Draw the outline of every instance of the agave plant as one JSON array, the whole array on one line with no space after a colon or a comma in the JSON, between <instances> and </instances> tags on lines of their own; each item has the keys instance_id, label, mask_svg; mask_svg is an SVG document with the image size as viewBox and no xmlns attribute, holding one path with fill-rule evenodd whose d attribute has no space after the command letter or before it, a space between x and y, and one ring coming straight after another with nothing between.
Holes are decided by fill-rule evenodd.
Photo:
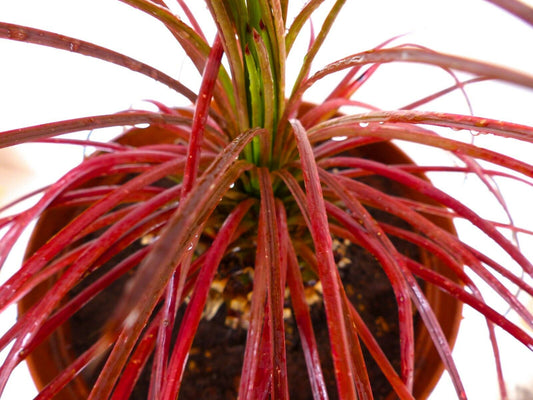
<instances>
[{"instance_id":1,"label":"agave plant","mask_svg":"<svg viewBox=\"0 0 533 400\"><path fill-rule=\"evenodd\" d=\"M451 353L450 344L423 290L431 285L476 310L486 319L502 397L507 397L495 331L498 326L532 351L533 335L485 300L477 282L487 285L531 328L533 317L513 288L533 296L533 288L524 277L533 275L533 264L519 247L516 238L533 232L515 226L496 181L508 178L529 189L533 176L533 164L447 135L463 129L526 143L533 142L533 127L479 116L425 110L432 101L475 82L495 79L533 89L533 76L514 69L438 52L419 46L386 41L371 49L317 66L316 56L346 1L333 1L320 27L308 23L323 1L311 0L300 9L286 0L206 1L215 34L210 39L203 33L204 23L180 0L170 7L165 0L122 0L126 4L151 16L169 30L202 78L198 90L142 62L98 45L60 34L0 21L0 38L66 50L125 67L167 85L191 104L182 107L153 100L158 111L130 110L107 115L86 116L0 132L0 147L29 143L66 143L95 151L55 183L28 195L36 200L23 211L11 211L18 202L3 207L0 222L0 265L4 262L29 223L53 211L78 210L55 234L28 254L23 264L0 288L0 305L3 311L46 283L50 285L0 339L0 349L8 349L0 371L0 389L4 388L13 370L53 333L122 275L129 278L98 338L64 370L42 388L37 398L51 399L86 369L97 370L89 399L128 399L144 369L149 369L149 398L177 399L199 324L221 310L225 300L213 303L213 288L223 280L224 261L231 257L250 260L246 274L251 290L237 325L247 333L236 392L241 399L286 398L297 382L289 382L286 355L287 320L292 317L301 342L312 398L370 399L377 393L366 369L371 357L400 399L412 399L415 376L415 319L421 319L461 400L467 397ZM346 240L374 257L390 282L397 308L399 364L395 369L348 295L342 279L335 244ZM383 110L357 96L384 63L423 63L448 72L456 83L400 109ZM488 199L496 199L509 220L500 223L484 217L423 177L425 172L469 174L486 186ZM391 164L361 156L359 149L396 140L423 145L457 159L455 166ZM484 252L435 221L467 220L509 256L505 264L490 258ZM311 320L311 303L305 290L318 284L315 294L324 309L334 384L329 386ZM287 60L311 25L307 51L293 79L287 79ZM398 249L398 238L439 260L447 271L433 269ZM143 138L140 145L122 141L100 142L97 131L109 127L123 127L127 135ZM492 2L533 25L532 9L518 1ZM341 74L325 98L306 98L314 85ZM374 182L392 182L417 196L404 196ZM131 252L102 273L103 265L129 247ZM81 131L95 131L89 139L71 139L64 134ZM390 224L382 216L387 214L403 224ZM79 285L91 275L97 276L88 286ZM156 142L161 135L173 140Z\"/></svg>"}]
</instances>

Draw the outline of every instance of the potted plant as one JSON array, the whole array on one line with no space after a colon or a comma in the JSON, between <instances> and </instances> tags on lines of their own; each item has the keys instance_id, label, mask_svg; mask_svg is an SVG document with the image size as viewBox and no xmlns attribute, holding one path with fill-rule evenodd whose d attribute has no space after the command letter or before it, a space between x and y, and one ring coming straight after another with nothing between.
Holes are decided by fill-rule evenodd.
<instances>
[{"instance_id":1,"label":"potted plant","mask_svg":"<svg viewBox=\"0 0 533 400\"><path fill-rule=\"evenodd\" d=\"M25 210L1 217L0 263L4 260L30 221L39 220L25 262L0 288L0 306L21 305L19 318L0 339L0 348L9 348L0 370L0 388L4 388L13 369L28 357L32 365L44 358L60 359L55 366L36 373L41 398L84 396L93 399L121 399L136 396L164 399L202 397L217 398L339 398L425 398L441 369L431 357L436 353L452 379L458 398L467 398L450 351L458 323L445 323L450 310L460 312L461 303L468 304L486 318L502 395L506 397L495 330L499 326L527 347L533 348L533 335L485 301L476 278L488 285L531 327L533 317L507 282L533 295L525 275L532 275L533 265L517 244L501 231L531 235L527 229L485 218L427 179L423 173L449 171L477 176L506 214L508 209L494 180L500 176L530 187L533 165L493 150L445 136L437 129L469 130L531 143L533 127L493 119L418 109L424 104L479 80L496 79L532 88L533 76L509 68L437 52L420 46L383 44L311 70L314 60L345 1L334 1L316 35L312 34L307 52L293 81L287 80L287 60L305 26L322 1L310 1L289 20L289 1L206 2L216 31L212 39L205 36L196 17L181 0L177 2L186 18L178 18L163 1L125 0L126 4L150 15L169 30L202 76L197 92L155 68L104 47L59 34L1 21L0 38L64 49L114 63L164 83L190 101L191 107L154 102L157 112L135 110L47 123L0 133L0 147L29 142L68 143L95 150L57 182L39 192L37 201ZM441 68L455 79L456 84L401 109L384 111L361 102L355 95L384 63L417 62ZM494 260L454 234L451 219L465 220L476 227L508 255L509 265ZM393 139L422 144L456 157L460 165L417 166L391 143ZM358 303L364 288L382 274L393 305L393 319L363 319L365 308L386 301L380 298ZM64 133L125 126L125 133L112 142L65 138ZM344 74L324 98L308 100L305 95L316 84L337 73ZM97 314L109 313L93 328L79 328L83 313L101 301ZM531 8L513 0L504 5L507 10L531 24ZM384 351L379 336L391 330L393 324L397 361ZM388 383L386 387L375 383L372 362ZM89 331L89 342L75 348L82 331ZM371 267L373 272L364 285L356 286ZM457 70L474 76L466 80L458 79ZM224 375L236 362L238 373ZM55 346L65 338L72 348ZM424 369L433 370L429 377L421 377ZM521 272L513 273L508 265L518 266ZM307 390L297 386L306 378Z\"/></svg>"}]
</instances>

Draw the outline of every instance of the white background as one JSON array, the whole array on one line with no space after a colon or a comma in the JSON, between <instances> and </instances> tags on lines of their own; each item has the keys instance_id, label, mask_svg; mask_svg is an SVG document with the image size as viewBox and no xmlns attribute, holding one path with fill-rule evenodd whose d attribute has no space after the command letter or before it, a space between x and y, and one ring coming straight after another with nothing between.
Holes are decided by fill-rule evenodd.
<instances>
[{"instance_id":1,"label":"white background","mask_svg":"<svg viewBox=\"0 0 533 400\"><path fill-rule=\"evenodd\" d=\"M369 49L396 35L407 34L393 43L417 43L442 51L502 64L533 73L533 29L486 2L478 0L418 1L377 0L371 1L348 0L333 35L319 56L315 69L345 55ZM155 99L172 106L184 100L164 86L120 67L78 55L0 39L0 131L62 119L115 112L133 107L149 107L143 100ZM200 80L191 65L185 62L172 37L161 24L117 1L107 0L0 0L0 20L51 30L106 46L147 63L181 80L194 90ZM69 167L81 159L81 152L50 145L40 145L0 152L0 204L31 187L39 187L54 180ZM438 69L405 64L383 66L372 81L362 89L357 98L385 109L396 108L454 83L446 73ZM471 399L498 399L491 352L483 320L466 307L464 320L454 355ZM533 125L533 95L531 91L493 82L470 86L467 90L476 115ZM533 387L533 357L524 347L509 341L507 335L501 335L506 376L511 390L516 384ZM501 182L510 208L516 213L518 224L527 228L533 227L533 218L530 211L533 195L531 188L519 190L509 182ZM447 177L431 176L444 186L454 185L454 193L471 203L478 199L483 188L473 180L455 176ZM2 399L31 399L35 392L23 366L11 381ZM532 146L514 145L510 141L476 137L476 141L509 153L530 162L533 158ZM453 94L425 108L468 114L465 100L458 94ZM421 163L452 162L448 157L436 159L437 155L405 146L411 155ZM436 400L456 398L446 374L430 399ZM309 100L320 101L320 92L332 87L326 81L309 92ZM488 200L479 211L486 216L498 207ZM459 232L477 239L473 230L465 224L458 224ZM17 259L13 258L4 272L4 280L10 268L16 268ZM290 59L297 65L304 53L303 49ZM481 248L492 255L492 243L483 243ZM523 239L524 250L531 255L532 244ZM532 399L513 392L512 400ZM457 136L470 141L469 133L457 132ZM208 37L212 37L212 29L204 24ZM194 6L203 11L203 2L197 1ZM305 50L306 43L302 41L298 45ZM114 133L95 132L94 136ZM501 218L501 211L494 211Z\"/></svg>"}]
</instances>

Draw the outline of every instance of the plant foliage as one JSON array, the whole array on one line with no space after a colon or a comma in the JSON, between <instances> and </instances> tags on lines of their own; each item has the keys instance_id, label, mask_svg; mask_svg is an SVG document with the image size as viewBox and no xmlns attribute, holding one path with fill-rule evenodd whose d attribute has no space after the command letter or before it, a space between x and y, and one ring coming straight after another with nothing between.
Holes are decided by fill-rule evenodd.
<instances>
[{"instance_id":1,"label":"plant foliage","mask_svg":"<svg viewBox=\"0 0 533 400\"><path fill-rule=\"evenodd\" d=\"M345 1L310 0L290 21L288 0L206 1L217 36L207 39L184 1L177 1L187 19L178 18L163 0L122 0L165 24L203 78L197 94L183 83L139 61L97 45L55 33L0 21L0 38L64 49L119 65L163 83L192 102L188 108L156 103L159 112L135 110L54 122L0 132L0 147L30 142L66 142L98 149L61 179L35 194L35 203L21 212L10 212L11 204L1 209L0 265L4 261L28 224L55 210L76 210L51 238L29 254L23 264L0 288L0 308L4 310L44 284L50 285L0 340L0 348L9 350L0 370L0 390L4 388L14 368L72 316L121 276L131 276L117 305L96 342L43 388L37 398L51 399L83 371L102 363L95 384L90 388L89 399L127 399L144 368L151 368L149 394L152 399L177 399L196 332L212 301L210 295L226 256L236 253L253 260L253 288L246 320L247 337L238 389L238 399L289 398L290 384L287 371L285 309L289 307L297 325L313 398L328 399L328 389L306 295L310 282L320 281L336 390L339 399L373 399L373 384L367 372L368 351L400 399L412 399L416 383L415 314L422 320L461 400L467 397L452 357L449 341L427 297L426 287L435 287L479 311L487 320L503 398L506 394L494 328L501 327L532 351L533 336L485 301L472 274L492 288L531 328L533 317L506 282L533 296L533 288L522 277L533 276L533 265L512 237L533 232L487 219L426 179L424 172L455 172L476 176L507 213L506 204L494 181L499 178L512 179L527 187L533 184L533 164L441 134L448 131L469 130L529 143L533 142L533 127L473 116L420 110L421 106L466 85L492 78L533 89L533 76L507 68L410 45L391 45L392 41L313 69L315 58ZM390 282L397 304L401 363L396 370L348 297L339 274L333 243L334 238L348 239L377 259ZM402 109L384 110L362 103L356 94L384 63L420 63L443 69L455 77L455 72L466 72L470 78ZM361 156L359 149L395 140L418 143L456 157L457 167L389 163ZM467 220L500 247L522 271L517 274L457 237L441 220ZM327 16L312 39L294 82L287 81L287 59L318 7L330 7ZM139 142L65 139L65 133L123 125L127 136L139 138ZM400 252L394 239L402 239L438 259L446 273ZM328 96L308 104L304 98L312 86L335 73L343 76ZM531 25L532 10L516 0L501 5ZM375 177L405 188L405 196L371 184ZM98 276L106 263L129 247L129 255ZM393 225L375 215L392 215L405 225ZM91 285L78 286L88 275L96 276Z\"/></svg>"}]
</instances>

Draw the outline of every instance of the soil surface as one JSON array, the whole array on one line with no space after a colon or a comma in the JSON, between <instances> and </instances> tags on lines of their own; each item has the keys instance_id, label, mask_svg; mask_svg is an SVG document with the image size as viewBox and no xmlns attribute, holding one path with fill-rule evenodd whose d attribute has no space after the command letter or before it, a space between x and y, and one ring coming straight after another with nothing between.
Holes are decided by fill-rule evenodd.
<instances>
[{"instance_id":1,"label":"soil surface","mask_svg":"<svg viewBox=\"0 0 533 400\"><path fill-rule=\"evenodd\" d=\"M222 304L211 319L201 321L189 358L179 396L181 400L198 399L229 400L236 398L244 353L247 331L241 324L228 324L228 319L235 319L236 311ZM334 239L336 261L347 295L371 330L396 369L399 370L399 355L397 305L390 285L378 262L365 250L343 239ZM80 354L99 337L99 331L93 326L103 326L112 308L108 306L116 302L127 276L96 298L73 317L70 326L75 354ZM288 377L291 399L302 400L312 399L306 367L297 327L292 315L286 319L286 342ZM337 397L330 351L327 326L323 305L320 300L311 306L311 315L330 400ZM384 376L364 349L374 393L376 399L383 399L392 391ZM146 399L150 367L150 360L131 399L136 400ZM241 278L229 282L233 296L242 296L251 290L251 281ZM230 255L224 260L227 271L245 270L246 266L241 264L239 257ZM397 240L396 245L406 254L417 259L417 248ZM90 386L97 375L97 367L91 376L84 376ZM181 308L178 314L178 322L183 314ZM285 304L290 309L290 297ZM312 290L310 282L308 289Z\"/></svg>"}]
</instances>

